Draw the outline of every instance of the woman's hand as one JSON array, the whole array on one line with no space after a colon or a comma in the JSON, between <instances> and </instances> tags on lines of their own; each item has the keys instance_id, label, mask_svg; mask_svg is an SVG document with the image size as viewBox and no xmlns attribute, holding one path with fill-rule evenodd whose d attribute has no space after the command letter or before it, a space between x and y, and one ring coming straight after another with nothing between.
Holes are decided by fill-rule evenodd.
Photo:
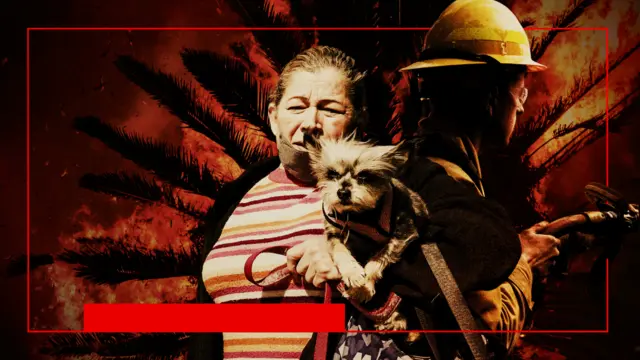
<instances>
[{"instance_id":1,"label":"woman's hand","mask_svg":"<svg viewBox=\"0 0 640 360\"><path fill-rule=\"evenodd\" d=\"M560 253L558 248L561 243L559 239L551 235L542 234L549 223L544 221L535 225L519 234L520 241L522 246L522 256L532 268L543 270L548 260L559 255Z\"/></svg>"},{"instance_id":2,"label":"woman's hand","mask_svg":"<svg viewBox=\"0 0 640 360\"><path fill-rule=\"evenodd\" d=\"M303 276L305 281L319 288L326 280L340 280L341 276L331 256L328 242L323 238L318 239L311 239L294 246L288 250L286 254L287 260L287 266L294 276L299 275Z\"/></svg>"}]
</instances>

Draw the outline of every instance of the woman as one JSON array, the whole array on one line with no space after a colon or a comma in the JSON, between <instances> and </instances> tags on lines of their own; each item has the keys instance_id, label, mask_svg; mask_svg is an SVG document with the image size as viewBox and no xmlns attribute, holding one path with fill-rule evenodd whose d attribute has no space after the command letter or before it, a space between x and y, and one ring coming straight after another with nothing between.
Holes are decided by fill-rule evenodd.
<instances>
[{"instance_id":1,"label":"woman","mask_svg":"<svg viewBox=\"0 0 640 360\"><path fill-rule=\"evenodd\" d=\"M339 50L327 47L316 47L301 53L286 65L271 96L268 113L272 131L276 135L279 158L268 160L249 169L223 193L233 196L217 200L211 219L212 225L206 239L205 249L208 254L203 267L203 281L200 285L199 298L206 300L210 296L216 303L323 302L324 290L319 288L325 280L338 280L340 276L326 248L319 192L314 186L304 145L305 136L320 134L324 136L337 137L356 128L362 111L360 81L364 75L356 70L354 60ZM240 357L245 358L267 358L298 359L312 334L224 334L222 346L218 349L205 340L196 344L203 359ZM288 253L288 263L295 272L303 275L305 283L291 282L286 291L264 289L250 283L244 275L244 266L247 259L253 252L276 245L294 246ZM283 264L283 256L264 254L256 259L253 268L255 278ZM223 354L214 352L225 349Z\"/></svg>"},{"instance_id":2,"label":"woman","mask_svg":"<svg viewBox=\"0 0 640 360\"><path fill-rule=\"evenodd\" d=\"M278 157L255 165L220 193L228 195L217 199L209 220L211 225L205 241L205 260L198 294L199 302L241 303L322 302L324 293L320 286L326 281L340 279L340 275L329 254L323 231L320 193L314 186L304 145L308 135L336 137L362 127L365 119L362 82L363 74L357 71L354 60L338 49L321 46L305 50L285 66L270 100L269 117L271 128L277 139ZM501 212L488 202L456 197L455 204L483 210L469 222L472 229L481 230L469 239L469 233L450 233L451 239L443 239L441 247L462 290L494 288L506 279L519 259L521 250L518 238ZM220 335L195 335L190 357L198 359L244 358L259 359L263 358L298 359L313 334L242 334L235 333ZM245 262L253 253L276 245L291 246L286 255L287 267L304 281L291 281L285 289L269 290L253 285L244 275ZM423 256L409 256L407 260L402 260L394 272L394 291L407 299L407 303L426 304L438 295L438 288ZM254 261L253 276L259 278L285 262L283 256L263 254ZM467 188L443 175L440 183L449 194L466 194ZM461 222L458 217L452 219L444 206L442 213L432 211L431 215L439 226ZM471 262L478 259L477 254L496 257L480 264ZM403 352L394 350L397 359ZM501 250L494 252L484 250L494 248Z\"/></svg>"}]
</instances>

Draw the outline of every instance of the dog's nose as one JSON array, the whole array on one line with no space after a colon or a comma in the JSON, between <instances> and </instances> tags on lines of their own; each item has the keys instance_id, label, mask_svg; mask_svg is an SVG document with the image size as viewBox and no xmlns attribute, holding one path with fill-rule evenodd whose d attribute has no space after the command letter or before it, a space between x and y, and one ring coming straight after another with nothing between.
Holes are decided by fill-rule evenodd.
<instances>
[{"instance_id":1,"label":"dog's nose","mask_svg":"<svg viewBox=\"0 0 640 360\"><path fill-rule=\"evenodd\" d=\"M349 189L340 189L337 191L337 195L339 199L343 201L347 200L351 197L351 193Z\"/></svg>"}]
</instances>

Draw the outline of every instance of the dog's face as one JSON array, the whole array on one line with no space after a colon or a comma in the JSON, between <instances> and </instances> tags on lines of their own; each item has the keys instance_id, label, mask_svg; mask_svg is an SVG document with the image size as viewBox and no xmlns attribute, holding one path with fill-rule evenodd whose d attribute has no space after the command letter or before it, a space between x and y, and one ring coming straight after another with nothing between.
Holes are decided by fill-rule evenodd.
<instances>
[{"instance_id":1,"label":"dog's face","mask_svg":"<svg viewBox=\"0 0 640 360\"><path fill-rule=\"evenodd\" d=\"M309 147L311 166L318 181L318 185L324 189L324 202L333 210L339 213L348 212L357 212L375 208L382 196L391 189L391 179L397 170L407 159L407 154L399 149L400 145L392 146L376 146L355 140L351 136L340 140L321 139Z\"/></svg>"}]
</instances>

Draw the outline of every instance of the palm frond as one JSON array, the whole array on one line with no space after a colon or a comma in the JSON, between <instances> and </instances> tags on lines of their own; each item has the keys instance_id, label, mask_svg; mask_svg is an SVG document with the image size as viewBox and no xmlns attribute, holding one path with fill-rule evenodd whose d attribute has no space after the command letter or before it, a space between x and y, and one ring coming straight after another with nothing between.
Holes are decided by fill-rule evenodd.
<instances>
[{"instance_id":1,"label":"palm frond","mask_svg":"<svg viewBox=\"0 0 640 360\"><path fill-rule=\"evenodd\" d=\"M14 276L18 276L26 274L27 266L27 255L20 255L9 259L9 263L6 268L6 274L10 277ZM49 254L29 254L29 267L31 271L40 267L53 264L54 260L53 255Z\"/></svg>"},{"instance_id":2,"label":"palm frond","mask_svg":"<svg viewBox=\"0 0 640 360\"><path fill-rule=\"evenodd\" d=\"M105 355L102 356L106 359L134 359L173 360L179 355L186 353L188 348L190 335L183 333L142 333L128 340L105 349Z\"/></svg>"},{"instance_id":3,"label":"palm frond","mask_svg":"<svg viewBox=\"0 0 640 360\"><path fill-rule=\"evenodd\" d=\"M525 18L521 20L520 23L523 28L531 27L531 26L535 25L535 20L531 18Z\"/></svg>"},{"instance_id":4,"label":"palm frond","mask_svg":"<svg viewBox=\"0 0 640 360\"><path fill-rule=\"evenodd\" d=\"M137 246L126 245L121 242L115 242L107 247L86 246L80 252L66 249L57 256L57 260L78 266L74 268L77 276L98 284L117 284L131 280L144 280L188 276L195 276L200 270L200 258L197 253L189 252L182 250L177 251L172 249L162 250L141 248Z\"/></svg>"},{"instance_id":5,"label":"palm frond","mask_svg":"<svg viewBox=\"0 0 640 360\"><path fill-rule=\"evenodd\" d=\"M192 228L188 230L189 237L193 244L193 248L197 251L201 251L203 247L204 243L205 234L210 224L205 221L202 221ZM207 212L208 214L214 206L212 205Z\"/></svg>"},{"instance_id":6,"label":"palm frond","mask_svg":"<svg viewBox=\"0 0 640 360\"><path fill-rule=\"evenodd\" d=\"M140 359L171 360L186 351L190 335L182 333L145 333L141 334L119 333L112 334L92 333L76 333L74 334L57 334L49 337L44 347L39 351L43 354L54 356L78 356L95 354L104 359Z\"/></svg>"},{"instance_id":7,"label":"palm frond","mask_svg":"<svg viewBox=\"0 0 640 360\"><path fill-rule=\"evenodd\" d=\"M44 347L40 349L40 353L52 356L86 355L96 353L102 348L120 341L125 341L135 335L131 334L114 334L92 333L73 333L69 334L54 334L49 337Z\"/></svg>"},{"instance_id":8,"label":"palm frond","mask_svg":"<svg viewBox=\"0 0 640 360\"><path fill-rule=\"evenodd\" d=\"M577 152L599 139L605 136L606 126L606 113L603 112L583 122L570 126L559 132L558 137L577 132L568 143L558 150L543 163L539 167L545 169L547 172L562 165ZM624 97L609 109L609 128L610 132L619 132L622 127L630 124L631 121L640 108L640 88L636 88Z\"/></svg>"},{"instance_id":9,"label":"palm frond","mask_svg":"<svg viewBox=\"0 0 640 360\"><path fill-rule=\"evenodd\" d=\"M291 22L300 27L316 27L315 15L310 1L301 0L303 1L289 1ZM318 40L318 35L317 30L313 32L302 32L302 36L304 40L303 44L305 48L316 44Z\"/></svg>"},{"instance_id":10,"label":"palm frond","mask_svg":"<svg viewBox=\"0 0 640 360\"><path fill-rule=\"evenodd\" d=\"M128 79L140 87L161 105L165 107L185 124L216 142L225 141L220 138L223 120L218 117L198 100L194 87L182 80L147 65L130 56L119 56L114 62L119 71L123 73Z\"/></svg>"},{"instance_id":11,"label":"palm frond","mask_svg":"<svg viewBox=\"0 0 640 360\"><path fill-rule=\"evenodd\" d=\"M580 100L591 90L606 77L606 69L605 65L596 67L593 62L585 72L575 78L571 89L565 95L558 97L553 103L543 105L535 116L526 121L519 124L514 135L512 142L512 147L523 153L531 146L532 142L536 140L554 124L563 114ZM636 51L640 46L640 42L615 59L609 66L609 72L614 71L619 65Z\"/></svg>"},{"instance_id":12,"label":"palm frond","mask_svg":"<svg viewBox=\"0 0 640 360\"><path fill-rule=\"evenodd\" d=\"M93 247L102 246L109 246L109 245L114 243L115 241L113 238L109 237L80 237L74 239L76 243L77 243L83 246L89 246Z\"/></svg>"},{"instance_id":13,"label":"palm frond","mask_svg":"<svg viewBox=\"0 0 640 360\"><path fill-rule=\"evenodd\" d=\"M265 86L256 80L238 60L208 51L186 49L181 52L182 60L186 68L191 72L201 85L213 95L223 108L234 116L242 119L258 127L269 140L275 141L275 137L269 128L267 116L269 87Z\"/></svg>"},{"instance_id":14,"label":"palm frond","mask_svg":"<svg viewBox=\"0 0 640 360\"><path fill-rule=\"evenodd\" d=\"M520 141L520 137L525 137L530 140L535 140L540 136L572 106L577 102L590 90L596 85L601 74L597 74L599 69L592 62L587 70L574 78L573 84L570 90L564 95L560 96L551 103L543 105L533 118L519 126L515 137ZM525 146L524 150L529 146Z\"/></svg>"},{"instance_id":15,"label":"palm frond","mask_svg":"<svg viewBox=\"0 0 640 360\"><path fill-rule=\"evenodd\" d=\"M235 128L233 123L225 120L215 114L211 109L198 99L196 88L185 81L178 79L171 75L147 66L143 63L129 56L119 56L115 63L118 68L122 73L148 93L157 101L181 120L184 124L208 137L225 148L225 152L237 162L243 168L269 155L260 148L252 145L244 131Z\"/></svg>"},{"instance_id":16,"label":"palm frond","mask_svg":"<svg viewBox=\"0 0 640 360\"><path fill-rule=\"evenodd\" d=\"M281 71L285 64L304 48L312 45L309 43L305 43L305 37L309 39L309 34L303 35L300 31L260 30L256 30L252 32L260 47L266 55L272 66L277 72ZM272 4L264 0L233 0L228 3L237 14L241 16L246 26L257 27L273 27L282 28L289 27L293 24L284 15L276 13Z\"/></svg>"},{"instance_id":17,"label":"palm frond","mask_svg":"<svg viewBox=\"0 0 640 360\"><path fill-rule=\"evenodd\" d=\"M229 44L228 48L231 52L231 55L238 61L242 63L249 72L253 73L257 73L258 71L256 62L251 59L247 46L240 41L236 41Z\"/></svg>"},{"instance_id":18,"label":"palm frond","mask_svg":"<svg viewBox=\"0 0 640 360\"><path fill-rule=\"evenodd\" d=\"M575 26L575 22L589 7L595 3L595 0L572 0L568 7L554 19L552 27L555 28L566 28ZM549 46L554 40L559 33L564 30L553 30L547 32L541 38L535 37L533 38L531 44L531 50L532 58L537 61L542 57Z\"/></svg>"},{"instance_id":19,"label":"palm frond","mask_svg":"<svg viewBox=\"0 0 640 360\"><path fill-rule=\"evenodd\" d=\"M154 204L159 203L170 207L198 219L204 218L205 213L197 208L194 204L185 203L180 197L176 195L174 188L166 184L160 185L148 180L137 174L129 174L122 172L117 173L93 174L86 174L81 177L79 181L80 187L97 192L141 202Z\"/></svg>"},{"instance_id":20,"label":"palm frond","mask_svg":"<svg viewBox=\"0 0 640 360\"><path fill-rule=\"evenodd\" d=\"M150 171L168 183L214 199L219 189L223 181L214 176L212 172L207 168L206 164L202 165L186 150L133 133L128 132L121 128L108 124L96 117L89 116L74 119L74 128L92 137L99 139L106 145L143 168Z\"/></svg>"}]
</instances>

